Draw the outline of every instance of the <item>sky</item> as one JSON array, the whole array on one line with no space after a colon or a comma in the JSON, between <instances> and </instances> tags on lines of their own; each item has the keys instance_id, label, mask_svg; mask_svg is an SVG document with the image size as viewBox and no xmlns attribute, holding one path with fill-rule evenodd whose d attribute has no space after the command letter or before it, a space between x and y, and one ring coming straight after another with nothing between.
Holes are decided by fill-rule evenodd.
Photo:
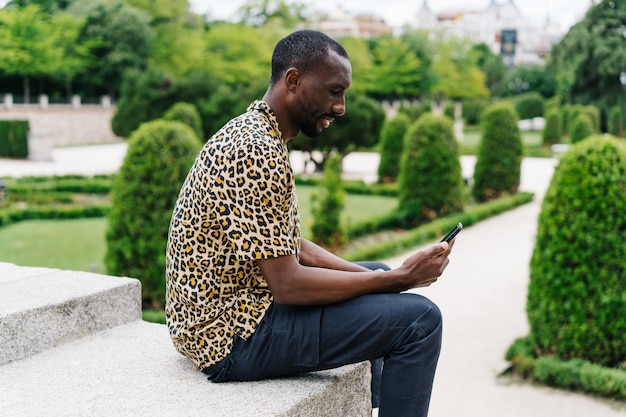
<instances>
[{"instance_id":1,"label":"sky","mask_svg":"<svg viewBox=\"0 0 626 417\"><path fill-rule=\"evenodd\" d=\"M415 16L422 6L424 0L297 0L298 3L303 3L316 10L322 10L329 7L333 8L340 6L353 14L372 13L381 16L392 26L401 26L411 18ZM525 16L534 24L541 25L546 22L546 16L550 16L551 21L559 24L564 31L580 20L591 5L591 0L515 0L515 4L521 12ZM201 14L209 14L211 18L228 20L247 0L190 0L194 12ZM457 10L481 10L486 8L491 0L428 0L430 10L436 13L452 9ZM510 0L495 0L501 4ZM289 3L296 1L285 0Z\"/></svg>"}]
</instances>

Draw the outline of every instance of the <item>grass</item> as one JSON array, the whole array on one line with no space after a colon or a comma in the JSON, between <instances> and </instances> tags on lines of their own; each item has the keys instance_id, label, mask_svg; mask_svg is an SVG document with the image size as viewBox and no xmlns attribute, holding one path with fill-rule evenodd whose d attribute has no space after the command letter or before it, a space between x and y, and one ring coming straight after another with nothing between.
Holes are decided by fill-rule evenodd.
<instances>
[{"instance_id":1,"label":"grass","mask_svg":"<svg viewBox=\"0 0 626 417\"><path fill-rule=\"evenodd\" d=\"M104 258L106 251L106 241L105 236L107 224L106 218L92 218L88 219L64 220L29 220L9 225L0 229L0 262L7 262L25 266L35 266L105 273ZM343 221L347 224L377 217L388 213L396 207L398 201L392 197L353 195L346 195ZM310 197L316 187L304 186L297 186L301 215L303 236L309 236L311 224Z\"/></svg>"},{"instance_id":2,"label":"grass","mask_svg":"<svg viewBox=\"0 0 626 417\"><path fill-rule=\"evenodd\" d=\"M524 145L524 157L551 157L552 155L550 148L543 146L542 131L521 131L522 141ZM464 137L462 141L459 141L460 150L462 155L475 155L482 136L482 133L478 127L469 127L464 130Z\"/></svg>"},{"instance_id":3,"label":"grass","mask_svg":"<svg viewBox=\"0 0 626 417\"><path fill-rule=\"evenodd\" d=\"M106 218L91 218L89 219L63 220L34 220L21 222L4 227L0 229L0 261L13 263L26 266L35 266L105 273L104 265Z\"/></svg>"}]
</instances>

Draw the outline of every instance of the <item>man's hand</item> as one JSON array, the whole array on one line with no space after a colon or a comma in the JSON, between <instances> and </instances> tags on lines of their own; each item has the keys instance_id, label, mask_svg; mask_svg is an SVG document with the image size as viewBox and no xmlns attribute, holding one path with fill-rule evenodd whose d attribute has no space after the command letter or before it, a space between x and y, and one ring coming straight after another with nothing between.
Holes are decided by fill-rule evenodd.
<instances>
[{"instance_id":1,"label":"man's hand","mask_svg":"<svg viewBox=\"0 0 626 417\"><path fill-rule=\"evenodd\" d=\"M419 252L411 256L404 261L401 267L396 270L406 277L405 286L409 288L426 287L436 281L443 273L449 262L449 257L454 241L453 239L449 244L446 242L442 242L429 248Z\"/></svg>"}]
</instances>

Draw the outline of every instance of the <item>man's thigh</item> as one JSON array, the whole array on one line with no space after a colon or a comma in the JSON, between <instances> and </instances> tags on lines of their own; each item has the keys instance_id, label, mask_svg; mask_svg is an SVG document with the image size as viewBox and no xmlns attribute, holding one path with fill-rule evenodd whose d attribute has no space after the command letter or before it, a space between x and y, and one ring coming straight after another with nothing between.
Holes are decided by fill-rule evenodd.
<instances>
[{"instance_id":1,"label":"man's thigh","mask_svg":"<svg viewBox=\"0 0 626 417\"><path fill-rule=\"evenodd\" d=\"M393 347L397 336L420 317L428 316L427 312L436 307L427 299L415 294L375 294L362 296L345 302L323 306L309 307L282 306L274 303L250 340L237 339L232 354L225 361L224 380L254 380L303 372L328 369L386 356ZM424 323L428 327L436 324Z\"/></svg>"}]
</instances>

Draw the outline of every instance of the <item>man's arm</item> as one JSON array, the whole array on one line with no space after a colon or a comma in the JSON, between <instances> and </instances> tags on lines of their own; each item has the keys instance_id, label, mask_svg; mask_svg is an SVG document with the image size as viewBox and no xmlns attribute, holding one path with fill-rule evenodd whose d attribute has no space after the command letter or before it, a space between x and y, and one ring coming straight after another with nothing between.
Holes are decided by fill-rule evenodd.
<instances>
[{"instance_id":1,"label":"man's arm","mask_svg":"<svg viewBox=\"0 0 626 417\"><path fill-rule=\"evenodd\" d=\"M306 239L302 238L301 243L300 263L306 266L310 266L345 271L362 272L371 271L364 267L345 260L335 255L314 243Z\"/></svg>"},{"instance_id":2,"label":"man's arm","mask_svg":"<svg viewBox=\"0 0 626 417\"><path fill-rule=\"evenodd\" d=\"M390 271L370 271L357 266L348 266L349 262L340 259L310 242L303 243L301 259L302 263L298 262L295 256L283 256L257 261L267 282L276 302L285 305L320 305L344 301L361 295L373 293L402 292L411 288L427 286L436 281L443 272L449 262L448 257L451 247L445 241L411 256L399 267ZM349 270L329 269L329 266L340 267L344 266Z\"/></svg>"}]
</instances>

